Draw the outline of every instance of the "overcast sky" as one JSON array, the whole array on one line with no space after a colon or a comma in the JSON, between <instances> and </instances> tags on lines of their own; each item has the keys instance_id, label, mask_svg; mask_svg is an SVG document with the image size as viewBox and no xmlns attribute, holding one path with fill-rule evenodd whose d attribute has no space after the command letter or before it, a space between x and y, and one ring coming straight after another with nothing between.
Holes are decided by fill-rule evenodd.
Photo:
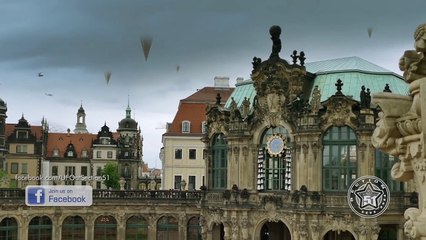
<instances>
[{"instance_id":1,"label":"overcast sky","mask_svg":"<svg viewBox=\"0 0 426 240\"><path fill-rule=\"evenodd\" d=\"M106 121L112 132L117 129L119 121L124 118L129 95L132 114L140 125L144 139L144 160L151 167L162 167L158 155L165 123L173 120L179 101L205 86L212 86L214 76L229 76L233 86L237 77L250 78L252 57L256 56L265 59L269 56L272 45L268 31L270 26L279 25L282 29L281 39L282 43L281 57L289 61L292 50L304 51L308 62L342 57L357 56L400 74L398 60L405 50L413 48L413 33L419 24L426 22L425 12L426 4L425 0L355 0L272 0L268 1L236 0L69 0L65 1L53 0L21 0L17 1L1 1L0 9L0 98L8 103L7 123L16 123L22 115L33 125L39 125L43 116L49 121L52 131L65 132L67 128L74 130L77 110L82 102L87 115L86 122L90 133L97 133ZM140 39L148 36L154 39L147 62L144 57ZM104 72L112 72L109 84L105 81ZM373 28L371 39L368 35L367 28ZM44 77L38 77L39 72L43 73Z\"/></svg>"}]
</instances>

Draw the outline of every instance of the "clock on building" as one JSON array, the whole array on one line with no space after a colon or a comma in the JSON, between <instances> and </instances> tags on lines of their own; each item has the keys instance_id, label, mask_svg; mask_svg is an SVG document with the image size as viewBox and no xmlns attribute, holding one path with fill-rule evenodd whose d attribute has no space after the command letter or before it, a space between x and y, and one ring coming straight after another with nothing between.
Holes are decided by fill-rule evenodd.
<instances>
[{"instance_id":1,"label":"clock on building","mask_svg":"<svg viewBox=\"0 0 426 240\"><path fill-rule=\"evenodd\" d=\"M285 140L282 136L278 135L273 135L267 139L267 150L270 155L275 156L281 156L285 148Z\"/></svg>"}]
</instances>

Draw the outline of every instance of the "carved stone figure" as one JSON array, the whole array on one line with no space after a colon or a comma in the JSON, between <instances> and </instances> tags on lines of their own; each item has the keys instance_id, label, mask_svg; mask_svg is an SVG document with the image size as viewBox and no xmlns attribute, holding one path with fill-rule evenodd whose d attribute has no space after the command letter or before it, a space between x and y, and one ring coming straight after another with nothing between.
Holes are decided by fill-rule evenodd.
<instances>
[{"instance_id":1,"label":"carved stone figure","mask_svg":"<svg viewBox=\"0 0 426 240\"><path fill-rule=\"evenodd\" d=\"M311 107L311 111L313 114L317 114L318 113L320 108L321 108L321 95L320 90L319 90L317 85L316 85L313 90L311 98L310 107Z\"/></svg>"},{"instance_id":2,"label":"carved stone figure","mask_svg":"<svg viewBox=\"0 0 426 240\"><path fill-rule=\"evenodd\" d=\"M273 43L272 50L270 57L271 58L275 57L279 57L279 53L281 50L281 39L280 41L281 28L278 26L275 25L271 27L269 31L271 35L271 39Z\"/></svg>"},{"instance_id":3,"label":"carved stone figure","mask_svg":"<svg viewBox=\"0 0 426 240\"><path fill-rule=\"evenodd\" d=\"M410 208L406 210L404 216L406 220L404 227L404 233L411 239L419 240L426 239L426 132L426 101L426 66L424 58L424 54L426 51L426 24L422 24L417 29L414 35L416 50L410 50L405 52L399 63L400 69L404 71L403 77L410 85L410 96L403 96L387 92L383 93L378 93L373 95L373 102L380 106L382 112L372 137L372 142L374 146L384 152L398 157L401 161L395 164L391 171L391 175L395 180L406 181L413 179L419 194L419 208Z\"/></svg>"}]
</instances>

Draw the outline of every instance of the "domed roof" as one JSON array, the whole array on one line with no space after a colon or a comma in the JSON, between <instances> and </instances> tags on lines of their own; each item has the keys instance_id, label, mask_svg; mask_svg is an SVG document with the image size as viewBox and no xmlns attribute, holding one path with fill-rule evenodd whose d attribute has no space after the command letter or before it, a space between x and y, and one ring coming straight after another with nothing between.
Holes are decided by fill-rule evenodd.
<instances>
[{"instance_id":1,"label":"domed roof","mask_svg":"<svg viewBox=\"0 0 426 240\"><path fill-rule=\"evenodd\" d=\"M355 101L360 101L360 92L362 85L370 89L371 93L383 92L386 87L389 87L392 92L401 95L408 95L408 85L400 75L358 57L348 57L314 62L306 63L306 70L316 75L313 80L312 86L317 86L321 93L321 101L325 101L336 93L336 89L335 85L338 78L343 84L342 93L347 96L351 96ZM235 89L225 104L225 108L229 108L234 100L240 107L245 97L249 100L252 106L255 101L256 91L251 80L247 80L237 84Z\"/></svg>"},{"instance_id":2,"label":"domed roof","mask_svg":"<svg viewBox=\"0 0 426 240\"><path fill-rule=\"evenodd\" d=\"M128 106L126 110L126 118L122 119L119 123L119 129L118 127L117 131L126 131L130 130L134 131L136 130L137 132L137 122L133 119L131 117L131 110L129 106Z\"/></svg>"}]
</instances>

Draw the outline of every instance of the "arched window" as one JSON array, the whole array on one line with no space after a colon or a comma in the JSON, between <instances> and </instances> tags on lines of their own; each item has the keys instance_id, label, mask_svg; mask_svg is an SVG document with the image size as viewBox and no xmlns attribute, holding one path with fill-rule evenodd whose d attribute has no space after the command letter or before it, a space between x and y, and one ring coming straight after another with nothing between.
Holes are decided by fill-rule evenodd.
<instances>
[{"instance_id":1,"label":"arched window","mask_svg":"<svg viewBox=\"0 0 426 240\"><path fill-rule=\"evenodd\" d=\"M148 238L148 228L149 224L143 216L132 216L127 220L126 225L126 239L143 240L149 239Z\"/></svg>"},{"instance_id":2,"label":"arched window","mask_svg":"<svg viewBox=\"0 0 426 240\"><path fill-rule=\"evenodd\" d=\"M106 215L98 217L95 221L94 230L94 239L111 240L116 240L117 238L117 223L115 218L111 216L104 216Z\"/></svg>"},{"instance_id":3,"label":"arched window","mask_svg":"<svg viewBox=\"0 0 426 240\"><path fill-rule=\"evenodd\" d=\"M258 157L258 173L257 190L291 190L291 157L290 140L288 132L285 128L282 127L268 128L263 134L259 148Z\"/></svg>"},{"instance_id":4,"label":"arched window","mask_svg":"<svg viewBox=\"0 0 426 240\"><path fill-rule=\"evenodd\" d=\"M201 229L199 217L193 217L188 221L187 228L187 240L202 240L201 233Z\"/></svg>"},{"instance_id":5,"label":"arched window","mask_svg":"<svg viewBox=\"0 0 426 240\"><path fill-rule=\"evenodd\" d=\"M19 239L18 238L18 229L17 220L16 222L15 218L4 218L0 223L0 239L15 240Z\"/></svg>"},{"instance_id":6,"label":"arched window","mask_svg":"<svg viewBox=\"0 0 426 240\"><path fill-rule=\"evenodd\" d=\"M392 167L395 163L399 161L396 157L389 155L386 154L377 149L375 151L375 176L376 176L383 180L387 185L390 191L394 191L395 192L399 191L403 191L403 183L398 181L393 180L391 177L391 171Z\"/></svg>"},{"instance_id":7,"label":"arched window","mask_svg":"<svg viewBox=\"0 0 426 240\"><path fill-rule=\"evenodd\" d=\"M338 126L340 127L333 126L327 130L323 138L323 144L324 148L322 162L323 160L323 190L328 191L347 191L350 185L357 177L357 139L353 130L346 126Z\"/></svg>"},{"instance_id":8,"label":"arched window","mask_svg":"<svg viewBox=\"0 0 426 240\"><path fill-rule=\"evenodd\" d=\"M162 217L158 220L157 225L157 240L174 240L179 239L178 230L178 223L176 219L176 218L170 216L168 217Z\"/></svg>"},{"instance_id":9,"label":"arched window","mask_svg":"<svg viewBox=\"0 0 426 240\"><path fill-rule=\"evenodd\" d=\"M215 138L212 147L212 164L211 168L212 178L212 189L225 189L227 186L227 143L223 134L218 134Z\"/></svg>"},{"instance_id":10,"label":"arched window","mask_svg":"<svg viewBox=\"0 0 426 240\"><path fill-rule=\"evenodd\" d=\"M46 216L40 217L36 217L32 218L29 224L28 229L28 239L32 239L37 240L41 239L46 240L51 240L52 238L52 222L50 218Z\"/></svg>"},{"instance_id":11,"label":"arched window","mask_svg":"<svg viewBox=\"0 0 426 240\"><path fill-rule=\"evenodd\" d=\"M82 217L78 216L70 216L66 218L65 218L62 224L62 237L61 239L73 240L77 240L84 239L85 237L85 223Z\"/></svg>"}]
</instances>

